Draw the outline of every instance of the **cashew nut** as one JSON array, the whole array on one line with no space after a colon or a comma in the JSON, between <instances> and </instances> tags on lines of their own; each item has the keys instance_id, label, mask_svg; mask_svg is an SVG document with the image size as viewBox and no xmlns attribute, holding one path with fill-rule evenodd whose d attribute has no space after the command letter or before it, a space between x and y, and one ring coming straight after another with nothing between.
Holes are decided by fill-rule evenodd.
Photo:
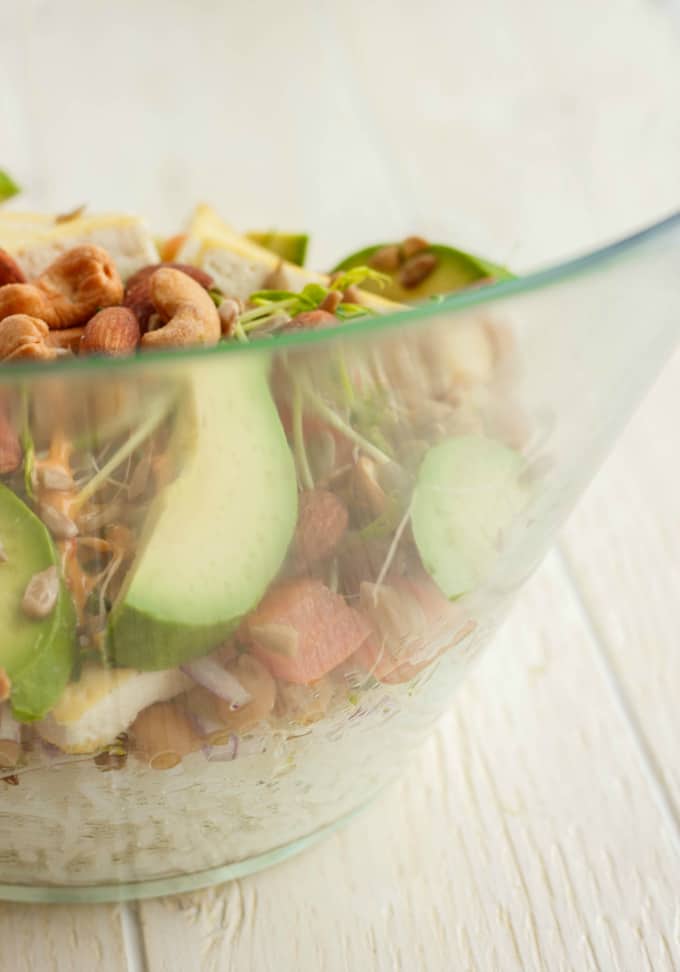
<instances>
[{"instance_id":1,"label":"cashew nut","mask_svg":"<svg viewBox=\"0 0 680 972\"><path fill-rule=\"evenodd\" d=\"M55 260L34 283L9 284L0 288L0 320L15 314L23 314L38 318L54 329L70 328L85 322L100 308L120 303L123 297L123 285L112 259L106 251L95 245L82 245L69 250Z\"/></svg>"},{"instance_id":2,"label":"cashew nut","mask_svg":"<svg viewBox=\"0 0 680 972\"><path fill-rule=\"evenodd\" d=\"M35 285L23 283L13 283L0 287L0 322L13 315L25 315L45 321L49 313L48 300L45 294Z\"/></svg>"},{"instance_id":3,"label":"cashew nut","mask_svg":"<svg viewBox=\"0 0 680 972\"><path fill-rule=\"evenodd\" d=\"M222 335L219 315L212 299L202 286L181 271L169 268L160 268L151 277L151 299L156 309L165 323L159 329L147 332L142 339L143 346L160 348L181 347L194 344L216 344Z\"/></svg>"},{"instance_id":4,"label":"cashew nut","mask_svg":"<svg viewBox=\"0 0 680 972\"><path fill-rule=\"evenodd\" d=\"M219 741L226 731L243 733L268 717L274 708L277 692L276 682L264 665L251 655L243 653L226 666L252 698L247 704L236 710L232 710L230 704L204 689L199 687L189 693L192 708L222 723L223 727L209 736L210 741Z\"/></svg>"},{"instance_id":5,"label":"cashew nut","mask_svg":"<svg viewBox=\"0 0 680 972\"><path fill-rule=\"evenodd\" d=\"M51 360L57 356L58 351L47 343L49 333L49 329L43 320L19 312L0 321L0 361L5 361L25 359L44 360Z\"/></svg>"},{"instance_id":6,"label":"cashew nut","mask_svg":"<svg viewBox=\"0 0 680 972\"><path fill-rule=\"evenodd\" d=\"M147 759L151 768L160 770L173 768L181 761L182 757L200 748L201 742L186 714L178 706L171 702L158 702L143 710L136 718L130 730L134 740L135 751Z\"/></svg>"},{"instance_id":7,"label":"cashew nut","mask_svg":"<svg viewBox=\"0 0 680 972\"><path fill-rule=\"evenodd\" d=\"M112 258L103 248L89 244L76 247L66 252L49 265L36 282L36 286L47 296L49 304L49 314L45 319L49 326L58 329L74 327L85 322L99 309L121 303L124 291L123 284Z\"/></svg>"},{"instance_id":8,"label":"cashew nut","mask_svg":"<svg viewBox=\"0 0 680 972\"><path fill-rule=\"evenodd\" d=\"M233 662L226 666L251 696L251 701L236 711L232 711L229 704L217 698L216 708L222 721L232 730L243 732L267 717L273 709L276 698L276 682L263 664L249 654L242 654Z\"/></svg>"},{"instance_id":9,"label":"cashew nut","mask_svg":"<svg viewBox=\"0 0 680 972\"><path fill-rule=\"evenodd\" d=\"M50 331L48 341L51 346L64 353L69 352L76 354L80 352L82 337L86 327L82 325L77 327Z\"/></svg>"}]
</instances>

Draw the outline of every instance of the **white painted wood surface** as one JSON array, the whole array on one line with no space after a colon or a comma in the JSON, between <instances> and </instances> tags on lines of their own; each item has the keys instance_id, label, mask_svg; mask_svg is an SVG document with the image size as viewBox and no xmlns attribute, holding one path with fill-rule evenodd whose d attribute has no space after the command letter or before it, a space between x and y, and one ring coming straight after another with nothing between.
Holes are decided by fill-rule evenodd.
<instances>
[{"instance_id":1,"label":"white painted wood surface","mask_svg":"<svg viewBox=\"0 0 680 972\"><path fill-rule=\"evenodd\" d=\"M672 3L653 0L485 1L475 4L386 0L281 4L260 0L245 4L73 0L0 2L0 162L27 184L27 203L66 209L79 202L144 210L163 231L177 224L197 196L210 199L238 225L290 225L317 229L314 257L322 262L358 242L421 228L525 268L593 245L671 210L680 200L680 42L671 28ZM500 637L406 777L350 827L301 857L266 873L202 893L124 907L52 908L0 905L1 969L102 969L285 972L377 972L667 970L680 969L680 778L678 693L680 678L680 466L676 448L680 397L680 357L675 357L565 529L562 542L527 588Z\"/></svg>"}]
</instances>

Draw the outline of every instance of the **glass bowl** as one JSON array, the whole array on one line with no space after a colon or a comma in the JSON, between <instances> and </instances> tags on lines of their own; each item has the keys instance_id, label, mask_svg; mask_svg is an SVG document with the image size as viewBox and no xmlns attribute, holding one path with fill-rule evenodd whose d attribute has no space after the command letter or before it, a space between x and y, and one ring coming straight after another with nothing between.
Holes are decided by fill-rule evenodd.
<instances>
[{"instance_id":1,"label":"glass bowl","mask_svg":"<svg viewBox=\"0 0 680 972\"><path fill-rule=\"evenodd\" d=\"M399 313L320 330L201 350L9 367L0 372L0 419L21 441L25 461L0 486L0 528L6 576L2 652L12 670L12 694L0 711L0 896L17 900L104 900L186 890L254 871L302 848L359 809L397 775L449 704L455 688L476 661L676 340L680 315L680 214L621 242L533 275L467 291ZM27 623L38 633L26 650Z\"/></svg>"}]
</instances>

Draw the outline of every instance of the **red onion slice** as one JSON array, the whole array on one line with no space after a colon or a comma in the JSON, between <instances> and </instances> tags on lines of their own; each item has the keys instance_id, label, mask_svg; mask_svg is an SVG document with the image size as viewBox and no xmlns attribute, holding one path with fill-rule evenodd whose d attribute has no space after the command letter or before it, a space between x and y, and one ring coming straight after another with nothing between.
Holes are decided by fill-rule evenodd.
<instances>
[{"instance_id":1,"label":"red onion slice","mask_svg":"<svg viewBox=\"0 0 680 972\"><path fill-rule=\"evenodd\" d=\"M215 658L207 656L181 666L182 671L189 675L195 682L228 703L233 712L248 704L253 699L250 694L233 675L222 666Z\"/></svg>"},{"instance_id":2,"label":"red onion slice","mask_svg":"<svg viewBox=\"0 0 680 972\"><path fill-rule=\"evenodd\" d=\"M218 745L207 745L202 747L203 754L208 761L232 761L237 758L239 749L239 737L235 734L231 734L228 741L224 744Z\"/></svg>"}]
</instances>

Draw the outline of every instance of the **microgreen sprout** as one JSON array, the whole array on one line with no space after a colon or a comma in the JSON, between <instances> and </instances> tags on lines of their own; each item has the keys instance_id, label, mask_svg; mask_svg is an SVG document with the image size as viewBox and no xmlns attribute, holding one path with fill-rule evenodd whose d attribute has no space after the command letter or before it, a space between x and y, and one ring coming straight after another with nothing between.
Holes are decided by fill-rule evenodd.
<instances>
[{"instance_id":1,"label":"microgreen sprout","mask_svg":"<svg viewBox=\"0 0 680 972\"><path fill-rule=\"evenodd\" d=\"M390 276L367 266L358 266L346 271L342 272L333 279L333 288L337 290L343 291L352 286L359 286L368 281L375 283L382 287L384 287L392 281Z\"/></svg>"},{"instance_id":2,"label":"microgreen sprout","mask_svg":"<svg viewBox=\"0 0 680 972\"><path fill-rule=\"evenodd\" d=\"M298 292L276 289L265 289L253 292L249 298L250 308L240 315L238 324L243 328L243 334L248 334L257 329L277 323L280 315L285 314L292 318L301 313L319 309L332 290L343 290L350 286L369 280L382 285L389 281L388 277L368 267L357 267L340 275L328 286L315 282L308 283ZM335 314L341 320L349 320L358 317L371 316L375 313L368 308L352 302L343 303L337 307ZM239 337L238 326L235 335Z\"/></svg>"},{"instance_id":3,"label":"microgreen sprout","mask_svg":"<svg viewBox=\"0 0 680 972\"><path fill-rule=\"evenodd\" d=\"M106 483L110 481L111 474L152 434L169 413L169 403L166 398L156 402L150 413L129 436L120 447L78 493L73 502L72 509L78 509Z\"/></svg>"},{"instance_id":4,"label":"microgreen sprout","mask_svg":"<svg viewBox=\"0 0 680 972\"><path fill-rule=\"evenodd\" d=\"M24 387L21 392L21 433L20 437L24 458L24 486L27 496L32 500L36 498L33 485L35 462L35 450L33 438L30 427L30 406L28 389Z\"/></svg>"},{"instance_id":5,"label":"microgreen sprout","mask_svg":"<svg viewBox=\"0 0 680 972\"><path fill-rule=\"evenodd\" d=\"M314 489L314 483L304 442L303 419L303 398L300 383L293 378L292 415L293 443L295 456L301 482L305 489Z\"/></svg>"}]
</instances>

